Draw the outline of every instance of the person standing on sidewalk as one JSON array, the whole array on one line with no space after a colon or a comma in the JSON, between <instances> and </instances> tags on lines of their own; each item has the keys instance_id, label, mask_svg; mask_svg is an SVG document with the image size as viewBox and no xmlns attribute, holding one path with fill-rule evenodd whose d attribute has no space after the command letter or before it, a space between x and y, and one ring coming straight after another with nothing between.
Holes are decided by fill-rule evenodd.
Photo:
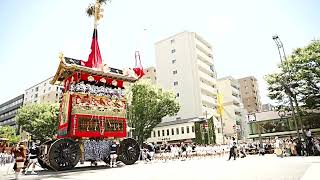
<instances>
[{"instance_id":1,"label":"person standing on sidewalk","mask_svg":"<svg viewBox=\"0 0 320 180\"><path fill-rule=\"evenodd\" d=\"M237 148L236 150L237 146L237 143L234 137L233 136L230 142L230 149L228 162L231 158L232 157L233 157L235 161L236 159L236 152Z\"/></svg>"},{"instance_id":2,"label":"person standing on sidewalk","mask_svg":"<svg viewBox=\"0 0 320 180\"><path fill-rule=\"evenodd\" d=\"M25 170L25 175L26 175L30 166L32 165L32 169L31 174L36 174L38 173L34 172L35 166L38 161L37 157L39 153L39 151L38 147L35 147L37 146L33 143L32 147L29 150L29 162Z\"/></svg>"}]
</instances>

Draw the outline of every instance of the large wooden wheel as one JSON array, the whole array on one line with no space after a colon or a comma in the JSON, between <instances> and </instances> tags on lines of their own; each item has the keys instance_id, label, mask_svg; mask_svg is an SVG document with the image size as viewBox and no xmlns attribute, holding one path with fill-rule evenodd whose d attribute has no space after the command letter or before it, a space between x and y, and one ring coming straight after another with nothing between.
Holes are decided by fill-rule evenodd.
<instances>
[{"instance_id":1,"label":"large wooden wheel","mask_svg":"<svg viewBox=\"0 0 320 180\"><path fill-rule=\"evenodd\" d=\"M134 164L138 159L140 154L140 150L139 145L136 140L135 140L131 138L127 138L129 139L125 139L120 143L120 147L118 153L120 159L124 164L129 165Z\"/></svg>"},{"instance_id":2,"label":"large wooden wheel","mask_svg":"<svg viewBox=\"0 0 320 180\"><path fill-rule=\"evenodd\" d=\"M80 157L80 148L79 143L76 142L70 139L59 139L52 144L49 150L49 160L50 166L56 170L60 171L61 170L67 170L71 169L75 167L79 161Z\"/></svg>"}]
</instances>

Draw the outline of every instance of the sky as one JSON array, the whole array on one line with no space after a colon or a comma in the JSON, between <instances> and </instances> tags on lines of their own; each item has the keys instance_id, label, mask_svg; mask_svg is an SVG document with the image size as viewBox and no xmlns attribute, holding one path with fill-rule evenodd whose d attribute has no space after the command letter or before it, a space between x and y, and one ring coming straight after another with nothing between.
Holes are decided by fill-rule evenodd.
<instances>
[{"instance_id":1,"label":"sky","mask_svg":"<svg viewBox=\"0 0 320 180\"><path fill-rule=\"evenodd\" d=\"M195 1L187 0L113 0L104 7L104 17L98 28L100 50L104 63L116 68L134 67L134 51L139 50L141 54L142 63L144 67L155 66L155 56L154 43L180 32L185 31L196 32L213 46L213 58L218 77L231 76L239 78L251 75L257 77L262 103L271 103L267 96L267 87L263 78L266 74L275 72L279 63L279 54L271 35L278 34L284 45L287 54L291 53L293 49L307 45L311 40L320 38L320 1L314 0L267 0L263 1L251 0L199 0ZM87 60L89 54L93 28L93 19L86 16L85 9L95 0L30 0L26 1L16 0L1 0L0 5L0 75L1 79L0 98L0 104L23 93L28 88L54 75L59 62L59 53L63 52L65 56L83 60Z\"/></svg>"}]
</instances>

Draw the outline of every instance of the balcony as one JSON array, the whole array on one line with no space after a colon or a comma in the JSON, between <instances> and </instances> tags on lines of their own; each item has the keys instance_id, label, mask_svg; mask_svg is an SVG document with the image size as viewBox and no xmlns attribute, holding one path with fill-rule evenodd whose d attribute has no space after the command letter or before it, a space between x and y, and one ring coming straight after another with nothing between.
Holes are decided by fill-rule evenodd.
<instances>
[{"instance_id":1,"label":"balcony","mask_svg":"<svg viewBox=\"0 0 320 180\"><path fill-rule=\"evenodd\" d=\"M215 106L216 100L212 97L208 96L204 94L201 95L202 99L201 97L202 102L206 107L210 108L214 108L216 105Z\"/></svg>"},{"instance_id":2,"label":"balcony","mask_svg":"<svg viewBox=\"0 0 320 180\"><path fill-rule=\"evenodd\" d=\"M215 96L217 95L217 93L216 89L211 86L208 85L202 82L200 82L200 86L201 90L205 92L210 95Z\"/></svg>"},{"instance_id":3,"label":"balcony","mask_svg":"<svg viewBox=\"0 0 320 180\"><path fill-rule=\"evenodd\" d=\"M199 71L199 74L200 80L206 81L207 83L211 85L215 85L216 83L216 81L213 77L213 75L211 76L201 71Z\"/></svg>"},{"instance_id":4,"label":"balcony","mask_svg":"<svg viewBox=\"0 0 320 180\"><path fill-rule=\"evenodd\" d=\"M213 72L208 64L204 63L201 59L198 59L197 62L199 70L200 70L208 74L213 74Z\"/></svg>"},{"instance_id":5,"label":"balcony","mask_svg":"<svg viewBox=\"0 0 320 180\"><path fill-rule=\"evenodd\" d=\"M210 49L205 45L201 42L200 41L196 41L196 48L206 54L212 54L212 50Z\"/></svg>"},{"instance_id":6,"label":"balcony","mask_svg":"<svg viewBox=\"0 0 320 180\"><path fill-rule=\"evenodd\" d=\"M196 51L198 58L199 59L210 66L214 65L213 64L213 60L210 56L209 58L209 55L204 53L201 51L197 49Z\"/></svg>"}]
</instances>

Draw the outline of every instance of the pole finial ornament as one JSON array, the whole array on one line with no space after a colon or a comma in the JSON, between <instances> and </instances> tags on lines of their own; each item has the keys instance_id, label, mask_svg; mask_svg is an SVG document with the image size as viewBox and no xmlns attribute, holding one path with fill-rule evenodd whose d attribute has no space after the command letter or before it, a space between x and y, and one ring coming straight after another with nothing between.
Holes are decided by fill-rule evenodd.
<instances>
[{"instance_id":1,"label":"pole finial ornament","mask_svg":"<svg viewBox=\"0 0 320 180\"><path fill-rule=\"evenodd\" d=\"M64 61L64 55L62 51L61 53L60 51L59 56L60 61Z\"/></svg>"},{"instance_id":2,"label":"pole finial ornament","mask_svg":"<svg viewBox=\"0 0 320 180\"><path fill-rule=\"evenodd\" d=\"M93 4L90 4L87 9L86 12L86 13L89 17L93 16L94 18L94 28L96 29L100 20L103 18L103 14L104 10L102 7L102 5L108 3L106 2L111 2L111 0L95 0L97 1Z\"/></svg>"}]
</instances>

